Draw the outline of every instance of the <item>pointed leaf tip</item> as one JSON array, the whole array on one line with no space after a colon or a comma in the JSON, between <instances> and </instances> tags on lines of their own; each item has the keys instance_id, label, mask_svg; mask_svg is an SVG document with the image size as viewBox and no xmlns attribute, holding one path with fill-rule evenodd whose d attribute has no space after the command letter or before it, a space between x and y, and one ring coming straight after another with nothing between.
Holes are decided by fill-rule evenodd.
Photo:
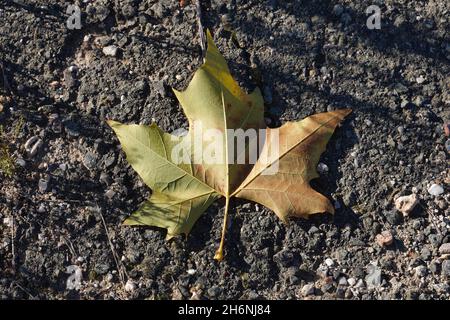
<instances>
[{"instance_id":1,"label":"pointed leaf tip","mask_svg":"<svg viewBox=\"0 0 450 320\"><path fill-rule=\"evenodd\" d=\"M209 29L208 28L206 32L207 36L207 50L209 50L210 46L210 45L214 47L217 51L217 47L214 41L214 39Z\"/></svg>"},{"instance_id":2,"label":"pointed leaf tip","mask_svg":"<svg viewBox=\"0 0 450 320\"><path fill-rule=\"evenodd\" d=\"M129 226L133 226L140 225L142 224L137 223L137 221L130 216L131 217L126 218L122 223L122 225Z\"/></svg>"},{"instance_id":3,"label":"pointed leaf tip","mask_svg":"<svg viewBox=\"0 0 450 320\"><path fill-rule=\"evenodd\" d=\"M106 120L106 123L112 128L114 128L116 126L121 125L121 123L114 120Z\"/></svg>"},{"instance_id":4,"label":"pointed leaf tip","mask_svg":"<svg viewBox=\"0 0 450 320\"><path fill-rule=\"evenodd\" d=\"M206 32L208 40L209 39L213 39L212 35L209 28L208 30L207 28Z\"/></svg>"}]
</instances>

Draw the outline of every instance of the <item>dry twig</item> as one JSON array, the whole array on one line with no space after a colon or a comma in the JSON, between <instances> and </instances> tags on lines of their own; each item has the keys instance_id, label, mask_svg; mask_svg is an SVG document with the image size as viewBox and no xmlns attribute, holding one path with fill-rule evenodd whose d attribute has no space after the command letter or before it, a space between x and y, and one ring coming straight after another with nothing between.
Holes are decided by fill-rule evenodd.
<instances>
[{"instance_id":1,"label":"dry twig","mask_svg":"<svg viewBox=\"0 0 450 320\"><path fill-rule=\"evenodd\" d=\"M198 26L198 31L200 39L200 44L202 51L202 57L205 57L206 51L206 39L204 30L202 22L202 16L201 1L199 0L197 0L196 3L197 18Z\"/></svg>"},{"instance_id":2,"label":"dry twig","mask_svg":"<svg viewBox=\"0 0 450 320\"><path fill-rule=\"evenodd\" d=\"M121 282L122 282L124 286L126 282L126 279L128 279L128 275L126 271L124 266L122 265L118 256L114 248L114 246L111 240L107 226L104 218L103 215L99 209L99 212L106 234L112 253L113 257L115 261L116 267L118 271Z\"/></svg>"}]
</instances>

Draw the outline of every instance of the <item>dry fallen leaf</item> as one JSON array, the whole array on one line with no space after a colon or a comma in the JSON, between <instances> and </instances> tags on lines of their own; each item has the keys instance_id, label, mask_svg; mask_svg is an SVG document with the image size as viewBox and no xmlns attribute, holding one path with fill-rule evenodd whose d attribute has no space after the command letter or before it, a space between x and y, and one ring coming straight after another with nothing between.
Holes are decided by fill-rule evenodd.
<instances>
[{"instance_id":1,"label":"dry fallen leaf","mask_svg":"<svg viewBox=\"0 0 450 320\"><path fill-rule=\"evenodd\" d=\"M351 110L345 109L313 115L297 122L289 122L276 129L266 128L263 117L264 109L263 101L259 88L249 95L242 91L231 75L225 60L218 50L209 32L207 36L208 47L205 63L197 70L187 89L182 92L174 91L189 121L189 132L186 136L178 137L165 133L155 125L126 125L113 121L107 121L118 136L129 163L153 192L149 199L124 222L128 225L148 225L166 228L168 238L181 234L188 234L196 221L217 198L225 197L225 215L220 246L214 258L222 261L224 240L230 198L234 196L258 202L273 210L281 220L287 221L288 217L307 217L312 214L323 212L334 213L333 207L327 198L311 188L308 182L318 176L316 169L317 163L336 127ZM230 157L238 142L228 140L228 135L224 133L224 139L215 141L212 154L223 161L212 163L197 158L198 152L195 140L199 131L205 132L211 128L223 133L229 130L265 129L265 139L255 138L264 144L254 165L249 163L250 151L254 138L245 139L243 149ZM173 157L181 144L189 160L181 163ZM211 148L211 142L204 139L200 141L201 150ZM240 164L230 160L241 156L245 150L245 164Z\"/></svg>"}]
</instances>

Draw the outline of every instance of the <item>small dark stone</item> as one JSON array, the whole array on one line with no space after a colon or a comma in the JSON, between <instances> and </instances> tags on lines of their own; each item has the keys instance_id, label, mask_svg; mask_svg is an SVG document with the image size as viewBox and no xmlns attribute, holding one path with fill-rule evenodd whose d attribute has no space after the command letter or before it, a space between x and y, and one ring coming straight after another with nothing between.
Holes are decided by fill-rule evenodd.
<instances>
[{"instance_id":1,"label":"small dark stone","mask_svg":"<svg viewBox=\"0 0 450 320\"><path fill-rule=\"evenodd\" d=\"M95 143L94 144L94 150L101 155L102 155L107 152L107 147L105 143L104 143L102 139L96 139Z\"/></svg>"},{"instance_id":2,"label":"small dark stone","mask_svg":"<svg viewBox=\"0 0 450 320\"><path fill-rule=\"evenodd\" d=\"M442 239L443 238L439 235L435 234L430 234L428 237L429 242L433 245L433 247L437 248L441 245Z\"/></svg>"},{"instance_id":3,"label":"small dark stone","mask_svg":"<svg viewBox=\"0 0 450 320\"><path fill-rule=\"evenodd\" d=\"M340 18L341 22L345 24L349 24L352 20L352 17L347 13L343 13Z\"/></svg>"},{"instance_id":4,"label":"small dark stone","mask_svg":"<svg viewBox=\"0 0 450 320\"><path fill-rule=\"evenodd\" d=\"M150 20L148 16L144 14L140 14L139 17L139 23L143 25L144 25L148 22L150 21Z\"/></svg>"},{"instance_id":5,"label":"small dark stone","mask_svg":"<svg viewBox=\"0 0 450 320\"><path fill-rule=\"evenodd\" d=\"M78 137L80 134L80 129L78 124L73 121L69 120L64 120L63 123L65 130L68 135L72 137Z\"/></svg>"},{"instance_id":6,"label":"small dark stone","mask_svg":"<svg viewBox=\"0 0 450 320\"><path fill-rule=\"evenodd\" d=\"M315 226L312 226L308 231L308 233L312 235L317 233L321 231Z\"/></svg>"},{"instance_id":7,"label":"small dark stone","mask_svg":"<svg viewBox=\"0 0 450 320\"><path fill-rule=\"evenodd\" d=\"M416 300L418 298L419 294L414 290L408 289L406 292L406 299L409 300Z\"/></svg>"},{"instance_id":8,"label":"small dark stone","mask_svg":"<svg viewBox=\"0 0 450 320\"><path fill-rule=\"evenodd\" d=\"M39 190L39 191L43 193L48 191L51 178L51 176L50 175L46 175L46 176L40 179L38 184Z\"/></svg>"},{"instance_id":9,"label":"small dark stone","mask_svg":"<svg viewBox=\"0 0 450 320\"><path fill-rule=\"evenodd\" d=\"M432 261L430 264L429 268L431 272L431 273L436 274L438 274L440 271L440 264L436 261Z\"/></svg>"},{"instance_id":10,"label":"small dark stone","mask_svg":"<svg viewBox=\"0 0 450 320\"><path fill-rule=\"evenodd\" d=\"M108 174L104 172L103 172L100 174L99 181L102 183L108 186L109 185L113 182L112 181Z\"/></svg>"},{"instance_id":11,"label":"small dark stone","mask_svg":"<svg viewBox=\"0 0 450 320\"><path fill-rule=\"evenodd\" d=\"M334 270L332 274L333 278L333 279L337 280L341 275L342 274L341 271L337 270Z\"/></svg>"},{"instance_id":12,"label":"small dark stone","mask_svg":"<svg viewBox=\"0 0 450 320\"><path fill-rule=\"evenodd\" d=\"M96 5L96 16L99 21L102 22L107 18L110 13L110 11L108 7L103 5Z\"/></svg>"},{"instance_id":13,"label":"small dark stone","mask_svg":"<svg viewBox=\"0 0 450 320\"><path fill-rule=\"evenodd\" d=\"M345 289L341 287L338 287L336 291L336 297L340 299L344 299L345 295Z\"/></svg>"},{"instance_id":14,"label":"small dark stone","mask_svg":"<svg viewBox=\"0 0 450 320\"><path fill-rule=\"evenodd\" d=\"M207 290L207 294L211 297L213 297L213 298L218 296L222 291L222 289L221 288L217 286L214 286L212 287Z\"/></svg>"},{"instance_id":15,"label":"small dark stone","mask_svg":"<svg viewBox=\"0 0 450 320\"><path fill-rule=\"evenodd\" d=\"M125 18L129 19L134 17L136 14L136 9L132 6L128 4L122 7L122 14Z\"/></svg>"},{"instance_id":16,"label":"small dark stone","mask_svg":"<svg viewBox=\"0 0 450 320\"><path fill-rule=\"evenodd\" d=\"M129 251L126 255L127 258L131 264L136 264L140 262L141 260L141 253L139 251L132 249L134 250L129 250Z\"/></svg>"},{"instance_id":17,"label":"small dark stone","mask_svg":"<svg viewBox=\"0 0 450 320\"><path fill-rule=\"evenodd\" d=\"M106 274L109 270L110 269L110 265L106 263L100 263L96 265L95 266L93 271L97 274L100 275L102 275Z\"/></svg>"},{"instance_id":18,"label":"small dark stone","mask_svg":"<svg viewBox=\"0 0 450 320\"><path fill-rule=\"evenodd\" d=\"M88 170L92 170L96 168L97 164L98 158L94 153L90 152L87 152L89 153L86 153L83 159L83 164Z\"/></svg>"},{"instance_id":19,"label":"small dark stone","mask_svg":"<svg viewBox=\"0 0 450 320\"><path fill-rule=\"evenodd\" d=\"M146 81L137 81L135 85L134 92L135 92L139 95L145 95L148 90L148 85Z\"/></svg>"},{"instance_id":20,"label":"small dark stone","mask_svg":"<svg viewBox=\"0 0 450 320\"><path fill-rule=\"evenodd\" d=\"M167 11L163 4L158 1L158 2L155 3L151 8L154 13L154 15L158 18L163 18L167 15Z\"/></svg>"},{"instance_id":21,"label":"small dark stone","mask_svg":"<svg viewBox=\"0 0 450 320\"><path fill-rule=\"evenodd\" d=\"M257 293L254 291L250 291L247 295L247 299L250 300L257 300L261 298L261 296Z\"/></svg>"},{"instance_id":22,"label":"small dark stone","mask_svg":"<svg viewBox=\"0 0 450 320\"><path fill-rule=\"evenodd\" d=\"M400 223L401 219L400 214L395 210L391 210L389 211L385 211L384 214L386 218L387 221L392 225L396 225Z\"/></svg>"},{"instance_id":23,"label":"small dark stone","mask_svg":"<svg viewBox=\"0 0 450 320\"><path fill-rule=\"evenodd\" d=\"M340 4L336 4L333 8L332 12L334 15L339 16L344 12L344 7Z\"/></svg>"},{"instance_id":24,"label":"small dark stone","mask_svg":"<svg viewBox=\"0 0 450 320\"><path fill-rule=\"evenodd\" d=\"M185 287L189 285L190 279L190 275L186 274L181 275L178 279L178 284L183 287Z\"/></svg>"},{"instance_id":25,"label":"small dark stone","mask_svg":"<svg viewBox=\"0 0 450 320\"><path fill-rule=\"evenodd\" d=\"M50 127L53 132L58 134L62 132L62 124L57 114L52 116L54 117L49 119L50 122L51 120Z\"/></svg>"},{"instance_id":26,"label":"small dark stone","mask_svg":"<svg viewBox=\"0 0 450 320\"><path fill-rule=\"evenodd\" d=\"M326 284L322 285L321 290L323 292L332 293L335 289L335 285L334 287L333 283L324 283Z\"/></svg>"},{"instance_id":27,"label":"small dark stone","mask_svg":"<svg viewBox=\"0 0 450 320\"><path fill-rule=\"evenodd\" d=\"M63 74L64 78L64 82L67 89L72 89L76 84L75 72L70 68L68 68L64 70Z\"/></svg>"},{"instance_id":28,"label":"small dark stone","mask_svg":"<svg viewBox=\"0 0 450 320\"><path fill-rule=\"evenodd\" d=\"M362 222L363 222L364 229L369 230L371 230L372 229L373 221L372 217L368 216L369 217L365 217Z\"/></svg>"},{"instance_id":29,"label":"small dark stone","mask_svg":"<svg viewBox=\"0 0 450 320\"><path fill-rule=\"evenodd\" d=\"M160 80L162 81L158 81L154 83L153 82L153 87L155 91L156 92L162 97L166 97L167 93L166 87L164 81Z\"/></svg>"},{"instance_id":30,"label":"small dark stone","mask_svg":"<svg viewBox=\"0 0 450 320\"><path fill-rule=\"evenodd\" d=\"M105 156L104 157L104 164L105 168L109 168L110 167L115 163L116 159L116 158L115 154L111 153L110 153Z\"/></svg>"},{"instance_id":31,"label":"small dark stone","mask_svg":"<svg viewBox=\"0 0 450 320\"><path fill-rule=\"evenodd\" d=\"M427 261L431 259L431 255L432 255L430 250L426 247L424 247L421 252L421 256L422 260Z\"/></svg>"}]
</instances>

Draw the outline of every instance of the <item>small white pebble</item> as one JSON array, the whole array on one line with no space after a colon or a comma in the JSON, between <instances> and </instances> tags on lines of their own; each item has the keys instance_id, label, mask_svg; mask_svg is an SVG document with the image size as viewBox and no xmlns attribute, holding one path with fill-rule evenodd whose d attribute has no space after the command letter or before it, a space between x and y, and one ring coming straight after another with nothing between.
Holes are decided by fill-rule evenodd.
<instances>
[{"instance_id":1,"label":"small white pebble","mask_svg":"<svg viewBox=\"0 0 450 320\"><path fill-rule=\"evenodd\" d=\"M128 280L125 285L125 290L128 292L132 292L136 289L136 285L134 281L130 280Z\"/></svg>"},{"instance_id":2,"label":"small white pebble","mask_svg":"<svg viewBox=\"0 0 450 320\"><path fill-rule=\"evenodd\" d=\"M108 190L105 194L106 197L110 199L111 199L115 196L116 192L114 190L110 189L111 190Z\"/></svg>"},{"instance_id":3,"label":"small white pebble","mask_svg":"<svg viewBox=\"0 0 450 320\"><path fill-rule=\"evenodd\" d=\"M356 283L356 279L352 277L353 278L349 278L347 281L350 286L354 286Z\"/></svg>"},{"instance_id":4,"label":"small white pebble","mask_svg":"<svg viewBox=\"0 0 450 320\"><path fill-rule=\"evenodd\" d=\"M342 286L347 286L348 284L348 282L346 278L345 277L341 277L340 279L339 277L338 284Z\"/></svg>"},{"instance_id":5,"label":"small white pebble","mask_svg":"<svg viewBox=\"0 0 450 320\"><path fill-rule=\"evenodd\" d=\"M107 282L111 282L113 279L113 275L110 273L108 273L105 277L105 281Z\"/></svg>"},{"instance_id":6,"label":"small white pebble","mask_svg":"<svg viewBox=\"0 0 450 320\"><path fill-rule=\"evenodd\" d=\"M446 243L442 244L439 248L439 253L443 255L446 254L450 254L450 243Z\"/></svg>"},{"instance_id":7,"label":"small white pebble","mask_svg":"<svg viewBox=\"0 0 450 320\"><path fill-rule=\"evenodd\" d=\"M113 56L113 57L117 55L118 47L114 45L109 45L111 46L107 46L102 49L103 53L107 56Z\"/></svg>"},{"instance_id":8,"label":"small white pebble","mask_svg":"<svg viewBox=\"0 0 450 320\"><path fill-rule=\"evenodd\" d=\"M437 184L432 184L428 189L428 193L434 196L438 196L445 192L442 186Z\"/></svg>"},{"instance_id":9,"label":"small white pebble","mask_svg":"<svg viewBox=\"0 0 450 320\"><path fill-rule=\"evenodd\" d=\"M317 165L317 170L320 174L324 174L328 172L329 170L328 166L325 164L321 162Z\"/></svg>"},{"instance_id":10,"label":"small white pebble","mask_svg":"<svg viewBox=\"0 0 450 320\"><path fill-rule=\"evenodd\" d=\"M358 281L355 286L357 288L361 288L365 287L365 285L363 279L362 279L358 280Z\"/></svg>"},{"instance_id":11,"label":"small white pebble","mask_svg":"<svg viewBox=\"0 0 450 320\"><path fill-rule=\"evenodd\" d=\"M37 211L39 213L44 213L46 212L46 208L44 204L42 203L41 203L38 208Z\"/></svg>"},{"instance_id":12,"label":"small white pebble","mask_svg":"<svg viewBox=\"0 0 450 320\"><path fill-rule=\"evenodd\" d=\"M301 294L304 296L307 296L314 295L315 291L315 287L314 284L307 284L303 286L301 290Z\"/></svg>"},{"instance_id":13,"label":"small white pebble","mask_svg":"<svg viewBox=\"0 0 450 320\"><path fill-rule=\"evenodd\" d=\"M67 69L71 72L76 72L78 69L78 67L74 65L71 66Z\"/></svg>"},{"instance_id":14,"label":"small white pebble","mask_svg":"<svg viewBox=\"0 0 450 320\"><path fill-rule=\"evenodd\" d=\"M419 84L422 84L425 80L425 79L421 74L420 76L416 78L416 82Z\"/></svg>"},{"instance_id":15,"label":"small white pebble","mask_svg":"<svg viewBox=\"0 0 450 320\"><path fill-rule=\"evenodd\" d=\"M196 272L196 270L194 269L188 269L187 272L189 275L194 275Z\"/></svg>"},{"instance_id":16,"label":"small white pebble","mask_svg":"<svg viewBox=\"0 0 450 320\"><path fill-rule=\"evenodd\" d=\"M419 202L419 198L418 198L417 194L413 193L413 194L405 196L398 197L395 201L395 206L398 211L402 212L404 216L408 216L416 206Z\"/></svg>"},{"instance_id":17,"label":"small white pebble","mask_svg":"<svg viewBox=\"0 0 450 320\"><path fill-rule=\"evenodd\" d=\"M328 267L332 267L334 265L334 261L332 259L328 258L326 260L325 258L325 263Z\"/></svg>"},{"instance_id":18,"label":"small white pebble","mask_svg":"<svg viewBox=\"0 0 450 320\"><path fill-rule=\"evenodd\" d=\"M76 265L71 265L66 268L66 273L70 274L66 281L66 288L69 290L79 290L81 287L82 275L82 271L80 267Z\"/></svg>"},{"instance_id":19,"label":"small white pebble","mask_svg":"<svg viewBox=\"0 0 450 320\"><path fill-rule=\"evenodd\" d=\"M11 227L13 226L13 222L12 218L8 217L7 217L3 219L3 222L6 226Z\"/></svg>"}]
</instances>

